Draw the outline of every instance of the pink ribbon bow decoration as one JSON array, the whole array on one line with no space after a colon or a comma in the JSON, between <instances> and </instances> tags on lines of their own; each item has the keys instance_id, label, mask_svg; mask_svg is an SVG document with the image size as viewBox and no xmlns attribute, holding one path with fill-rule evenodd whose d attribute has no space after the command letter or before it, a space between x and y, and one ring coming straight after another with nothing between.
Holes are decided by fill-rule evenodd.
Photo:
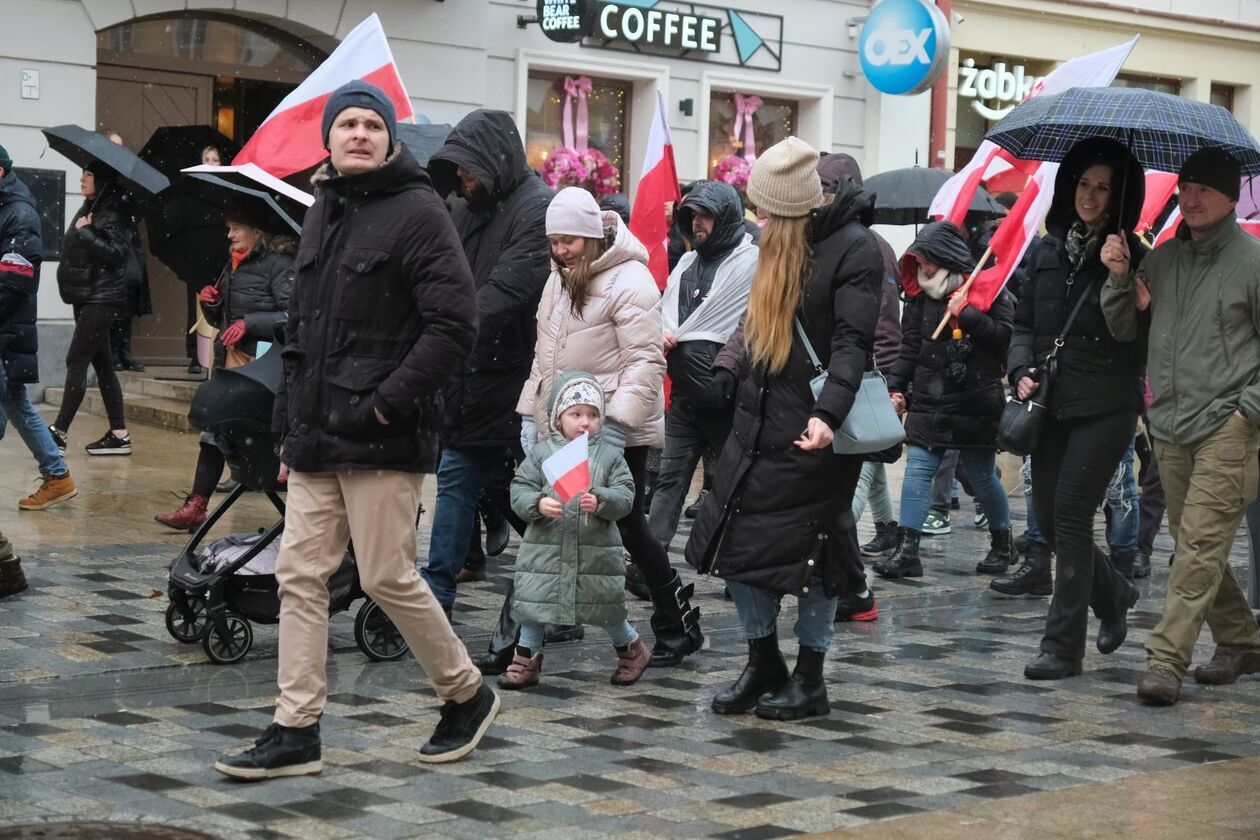
<instances>
[{"instance_id":1,"label":"pink ribbon bow decoration","mask_svg":"<svg viewBox=\"0 0 1260 840\"><path fill-rule=\"evenodd\" d=\"M587 97L592 92L592 80L587 76L569 77L564 78L565 101L563 106L562 123L564 146L580 152L588 149L589 125L589 117ZM572 115L572 102L577 98L577 119L575 127ZM574 133L576 127L576 143Z\"/></svg>"},{"instance_id":2,"label":"pink ribbon bow decoration","mask_svg":"<svg viewBox=\"0 0 1260 840\"><path fill-rule=\"evenodd\" d=\"M743 134L743 151L745 159L751 163L757 159L753 117L763 103L762 99L755 95L746 95L735 92L734 97L736 111L733 130L733 136L738 140L742 130Z\"/></svg>"}]
</instances>

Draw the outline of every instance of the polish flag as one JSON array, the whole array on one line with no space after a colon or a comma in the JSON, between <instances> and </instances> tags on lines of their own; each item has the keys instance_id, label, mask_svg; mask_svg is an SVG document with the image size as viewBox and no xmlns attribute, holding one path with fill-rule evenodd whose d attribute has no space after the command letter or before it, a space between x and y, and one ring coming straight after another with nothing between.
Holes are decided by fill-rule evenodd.
<instances>
[{"instance_id":1,"label":"polish flag","mask_svg":"<svg viewBox=\"0 0 1260 840\"><path fill-rule=\"evenodd\" d=\"M929 215L961 223L980 183L992 177L1023 167L995 144L987 140L982 142L971 161L940 188L929 209ZM1109 86L1139 40L1136 34L1129 42L1091 54L1068 60L1045 77L1030 93L1029 97L1056 94L1073 87ZM1048 183L1052 190L1053 184L1052 178Z\"/></svg>"},{"instance_id":2,"label":"polish flag","mask_svg":"<svg viewBox=\"0 0 1260 840\"><path fill-rule=\"evenodd\" d=\"M663 96L658 90L658 107L655 111L629 226L632 233L647 248L649 255L649 268L660 289L664 290L669 273L668 256L668 241L669 225L665 211L665 203L672 201L676 205L682 201Z\"/></svg>"},{"instance_id":3,"label":"polish flag","mask_svg":"<svg viewBox=\"0 0 1260 840\"><path fill-rule=\"evenodd\" d=\"M276 107L233 160L234 166L252 162L273 175L282 178L309 168L323 160L327 155L321 134L322 117L325 104L332 93L343 84L353 80L367 81L383 89L393 102L400 121L413 116L411 104L378 16L374 12L351 31L329 57Z\"/></svg>"},{"instance_id":4,"label":"polish flag","mask_svg":"<svg viewBox=\"0 0 1260 840\"><path fill-rule=\"evenodd\" d=\"M591 482L589 455L589 439L585 432L557 451L541 464L544 475L563 503L568 503L572 498L589 489Z\"/></svg>"},{"instance_id":5,"label":"polish flag","mask_svg":"<svg viewBox=\"0 0 1260 840\"><path fill-rule=\"evenodd\" d=\"M1164 225L1155 237L1151 245L1152 249L1161 245L1175 237L1177 229L1182 221L1182 216L1179 208L1174 208ZM1239 217L1237 221L1239 227L1253 237L1260 239L1260 219L1247 219Z\"/></svg>"},{"instance_id":6,"label":"polish flag","mask_svg":"<svg viewBox=\"0 0 1260 840\"><path fill-rule=\"evenodd\" d=\"M1145 196L1143 206L1134 232L1142 236L1152 229L1177 187L1178 176L1174 173L1168 173L1156 170L1147 170L1145 174Z\"/></svg>"},{"instance_id":7,"label":"polish flag","mask_svg":"<svg viewBox=\"0 0 1260 840\"><path fill-rule=\"evenodd\" d=\"M1033 241L1051 205L1058 164L1044 163L1039 166L1010 212L1002 220L990 241L994 262L976 275L968 292L968 303L984 312L988 311Z\"/></svg>"}]
</instances>

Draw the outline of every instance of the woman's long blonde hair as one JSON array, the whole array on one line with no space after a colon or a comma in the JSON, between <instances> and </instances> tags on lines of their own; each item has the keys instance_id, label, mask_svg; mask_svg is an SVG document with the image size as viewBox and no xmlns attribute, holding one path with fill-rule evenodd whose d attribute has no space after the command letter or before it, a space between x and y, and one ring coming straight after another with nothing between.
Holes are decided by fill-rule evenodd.
<instances>
[{"instance_id":1,"label":"woman's long blonde hair","mask_svg":"<svg viewBox=\"0 0 1260 840\"><path fill-rule=\"evenodd\" d=\"M794 319L802 297L804 283L810 266L812 255L808 240L809 216L793 217L769 216L762 233L759 257L752 284L745 324L745 339L750 358L755 365L764 365L771 375L781 372L788 362L794 335Z\"/></svg>"}]
</instances>

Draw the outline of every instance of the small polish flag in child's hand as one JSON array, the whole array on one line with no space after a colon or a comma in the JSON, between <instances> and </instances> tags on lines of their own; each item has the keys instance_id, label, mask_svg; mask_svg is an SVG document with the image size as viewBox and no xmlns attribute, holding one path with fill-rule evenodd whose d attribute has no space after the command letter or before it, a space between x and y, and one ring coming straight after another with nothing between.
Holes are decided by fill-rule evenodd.
<instances>
[{"instance_id":1,"label":"small polish flag in child's hand","mask_svg":"<svg viewBox=\"0 0 1260 840\"><path fill-rule=\"evenodd\" d=\"M544 475L562 502L567 503L574 497L589 489L591 481L588 452L589 440L585 432L580 436L575 438L544 461L542 467Z\"/></svg>"}]
</instances>

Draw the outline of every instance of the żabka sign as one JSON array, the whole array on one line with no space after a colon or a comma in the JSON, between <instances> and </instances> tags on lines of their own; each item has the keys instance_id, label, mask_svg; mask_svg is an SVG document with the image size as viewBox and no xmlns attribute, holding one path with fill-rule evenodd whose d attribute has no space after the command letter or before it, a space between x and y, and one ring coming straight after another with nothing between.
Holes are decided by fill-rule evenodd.
<instances>
[{"instance_id":1,"label":"\u017cabka sign","mask_svg":"<svg viewBox=\"0 0 1260 840\"><path fill-rule=\"evenodd\" d=\"M1011 112L1015 105L1027 98L1033 89L1044 77L1029 75L1023 65L1015 65L1009 70L1004 62L995 62L991 68L977 69L974 59L968 58L959 67L958 97L972 99L971 107L988 121L998 121ZM995 99L1000 107L992 109L983 103Z\"/></svg>"},{"instance_id":2,"label":"\u017cabka sign","mask_svg":"<svg viewBox=\"0 0 1260 840\"><path fill-rule=\"evenodd\" d=\"M944 70L948 62L950 35L948 22L938 7L923 0L884 0L873 8L863 26L859 42L859 56L863 72L872 86L883 93L901 95L917 94L931 87Z\"/></svg>"},{"instance_id":3,"label":"\u017cabka sign","mask_svg":"<svg viewBox=\"0 0 1260 840\"><path fill-rule=\"evenodd\" d=\"M677 48L714 53L719 51L721 23L720 19L653 8L643 8L607 3L598 9L595 33L606 38L660 47Z\"/></svg>"}]
</instances>

